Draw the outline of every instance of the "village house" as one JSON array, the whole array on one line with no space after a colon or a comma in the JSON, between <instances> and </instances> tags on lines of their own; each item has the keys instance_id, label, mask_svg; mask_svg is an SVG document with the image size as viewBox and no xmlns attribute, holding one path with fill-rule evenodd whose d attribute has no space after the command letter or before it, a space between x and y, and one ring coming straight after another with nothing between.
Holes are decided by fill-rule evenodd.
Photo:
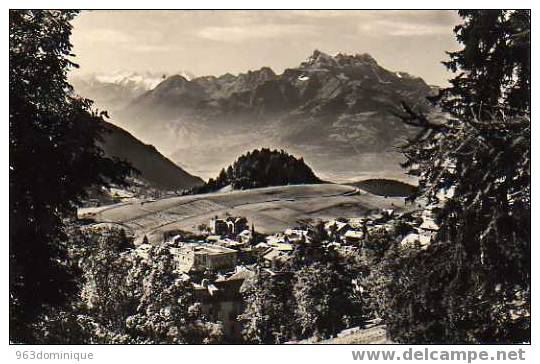
<instances>
[{"instance_id":1,"label":"village house","mask_svg":"<svg viewBox=\"0 0 540 364\"><path fill-rule=\"evenodd\" d=\"M410 233L404 237L401 242L401 246L411 246L416 243L420 243L421 246L425 248L429 245L439 229L439 227L436 223L430 211L423 211L420 217L422 223L418 227L414 229L415 231Z\"/></svg>"},{"instance_id":2,"label":"village house","mask_svg":"<svg viewBox=\"0 0 540 364\"><path fill-rule=\"evenodd\" d=\"M414 245L415 243L419 243L421 247L426 247L430 244L431 240L431 234L417 233L419 232L413 233L415 232L407 234L402 240L401 239L400 245L404 247L410 247Z\"/></svg>"},{"instance_id":3,"label":"village house","mask_svg":"<svg viewBox=\"0 0 540 364\"><path fill-rule=\"evenodd\" d=\"M435 221L433 217L433 215L431 211L427 210L428 211L423 211L423 212L421 216L422 222L418 228L422 231L426 233L434 233L438 231L439 227Z\"/></svg>"},{"instance_id":4,"label":"village house","mask_svg":"<svg viewBox=\"0 0 540 364\"><path fill-rule=\"evenodd\" d=\"M237 251L233 249L212 244L202 243L204 244L190 243L185 243L179 247L171 248L171 250L178 262L178 269L183 272L203 271L207 269L216 271L233 270L237 263Z\"/></svg>"},{"instance_id":5,"label":"village house","mask_svg":"<svg viewBox=\"0 0 540 364\"><path fill-rule=\"evenodd\" d=\"M245 247L241 247L238 251L238 262L242 264L255 264L259 255L259 250L251 246L243 246Z\"/></svg>"},{"instance_id":6,"label":"village house","mask_svg":"<svg viewBox=\"0 0 540 364\"><path fill-rule=\"evenodd\" d=\"M325 229L328 234L331 238L342 238L346 232L352 229L352 228L349 223L335 220L336 221L331 221L325 224Z\"/></svg>"},{"instance_id":7,"label":"village house","mask_svg":"<svg viewBox=\"0 0 540 364\"><path fill-rule=\"evenodd\" d=\"M244 288L246 281L255 274L249 269L242 267L238 267L233 275L227 278L220 278L213 282L204 280L199 284L194 284L196 298L201 301L203 313L213 320L220 322L223 326L223 332L225 340L230 343L241 342L241 334L242 326L238 319L238 315L242 313L244 308L243 300L241 294Z\"/></svg>"},{"instance_id":8,"label":"village house","mask_svg":"<svg viewBox=\"0 0 540 364\"><path fill-rule=\"evenodd\" d=\"M360 244L364 238L364 232L356 230L348 230L344 235L345 242L349 244Z\"/></svg>"},{"instance_id":9,"label":"village house","mask_svg":"<svg viewBox=\"0 0 540 364\"><path fill-rule=\"evenodd\" d=\"M290 228L285 230L284 234L287 239L286 243L287 242L297 242L307 238L307 234L308 236L308 231L303 229L292 229Z\"/></svg>"},{"instance_id":10,"label":"village house","mask_svg":"<svg viewBox=\"0 0 540 364\"><path fill-rule=\"evenodd\" d=\"M244 230L237 235L238 240L244 244L247 244L251 242L253 238L253 235L251 230L246 230L248 229Z\"/></svg>"},{"instance_id":11,"label":"village house","mask_svg":"<svg viewBox=\"0 0 540 364\"><path fill-rule=\"evenodd\" d=\"M280 244L284 243L288 243L289 241L287 237L280 233L276 233L278 234L268 235L265 239L266 243L270 245Z\"/></svg>"},{"instance_id":12,"label":"village house","mask_svg":"<svg viewBox=\"0 0 540 364\"><path fill-rule=\"evenodd\" d=\"M222 238L224 239L219 239L213 244L237 250L241 248L240 247L244 246L244 243L228 238Z\"/></svg>"},{"instance_id":13,"label":"village house","mask_svg":"<svg viewBox=\"0 0 540 364\"><path fill-rule=\"evenodd\" d=\"M274 270L280 270L286 262L290 257L290 255L283 251L277 250L278 249L269 248L263 255L263 259L265 267L270 268Z\"/></svg>"}]
</instances>

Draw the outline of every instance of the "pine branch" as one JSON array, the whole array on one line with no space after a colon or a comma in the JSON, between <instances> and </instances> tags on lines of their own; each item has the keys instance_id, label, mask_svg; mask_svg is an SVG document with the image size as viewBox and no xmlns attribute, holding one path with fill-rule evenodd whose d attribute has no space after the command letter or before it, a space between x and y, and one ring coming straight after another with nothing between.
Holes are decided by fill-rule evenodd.
<instances>
[{"instance_id":1,"label":"pine branch","mask_svg":"<svg viewBox=\"0 0 540 364\"><path fill-rule=\"evenodd\" d=\"M434 123L427 118L424 114L414 111L406 102L402 101L401 105L405 114L400 113L393 111L391 111L392 114L400 119L404 123L411 126L416 127L427 129L439 130L443 130L447 128L445 124L438 124Z\"/></svg>"}]
</instances>

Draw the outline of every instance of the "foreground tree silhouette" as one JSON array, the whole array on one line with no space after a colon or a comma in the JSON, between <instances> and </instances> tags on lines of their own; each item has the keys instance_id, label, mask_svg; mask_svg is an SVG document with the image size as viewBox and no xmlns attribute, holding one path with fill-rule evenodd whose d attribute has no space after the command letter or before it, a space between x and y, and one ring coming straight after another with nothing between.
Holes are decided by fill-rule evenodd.
<instances>
[{"instance_id":1,"label":"foreground tree silhouette","mask_svg":"<svg viewBox=\"0 0 540 364\"><path fill-rule=\"evenodd\" d=\"M449 114L445 123L435 123L404 105L403 121L421 127L422 131L402 149L408 161L403 165L420 178L420 187L416 197L421 197L432 206L437 206L436 218L440 228L434 240L429 247L407 257L399 269L407 284L388 306L388 330L394 340L411 343L510 343L530 340L530 111L529 62L526 58L530 47L530 14L526 11L487 11L461 11L464 25L456 27L457 38L464 44L463 50L452 54L447 66L459 74L451 81L452 86L441 93L437 103Z\"/></svg>"},{"instance_id":2,"label":"foreground tree silhouette","mask_svg":"<svg viewBox=\"0 0 540 364\"><path fill-rule=\"evenodd\" d=\"M127 164L106 158L96 143L102 131L101 116L91 112L91 101L75 97L67 80L67 71L76 65L69 60L71 49L69 39L71 32L70 21L76 16L76 12L67 11L14 10L9 12L10 33L10 74L9 78L10 96L9 134L10 146L10 340L17 342L32 342L32 333L29 327L47 305L61 305L75 288L71 273L66 267L65 238L63 228L65 219L74 216L75 208L85 194L85 189L92 185L122 184L130 169Z\"/></svg>"},{"instance_id":3,"label":"foreground tree silhouette","mask_svg":"<svg viewBox=\"0 0 540 364\"><path fill-rule=\"evenodd\" d=\"M530 10L459 10L459 14L464 20L463 24L456 26L454 30L457 40L464 45L461 50L448 53L450 60L442 63L451 71L457 73L456 77L450 80L451 86L442 90L440 96L436 98L440 107L455 116L469 118L489 119L504 106L505 112L508 115L530 112Z\"/></svg>"}]
</instances>

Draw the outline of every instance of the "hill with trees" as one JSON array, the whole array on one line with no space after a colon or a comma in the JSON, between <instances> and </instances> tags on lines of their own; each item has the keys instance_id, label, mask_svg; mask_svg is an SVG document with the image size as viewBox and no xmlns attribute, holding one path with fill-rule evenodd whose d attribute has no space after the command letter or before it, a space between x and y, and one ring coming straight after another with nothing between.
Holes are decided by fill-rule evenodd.
<instances>
[{"instance_id":1,"label":"hill with trees","mask_svg":"<svg viewBox=\"0 0 540 364\"><path fill-rule=\"evenodd\" d=\"M247 153L241 156L231 165L227 169L223 168L215 180L211 178L204 186L192 188L192 193L203 193L216 191L230 185L234 189L246 189L295 184L314 184L322 182L314 173L310 167L305 164L303 158L298 159L282 150L271 150L263 147L261 150L255 150Z\"/></svg>"}]
</instances>

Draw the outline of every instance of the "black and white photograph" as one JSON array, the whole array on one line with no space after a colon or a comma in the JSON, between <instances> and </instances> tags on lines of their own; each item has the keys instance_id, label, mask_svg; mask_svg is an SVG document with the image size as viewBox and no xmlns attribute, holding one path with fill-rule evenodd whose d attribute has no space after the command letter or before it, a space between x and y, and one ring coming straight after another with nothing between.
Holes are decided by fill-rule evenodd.
<instances>
[{"instance_id":1,"label":"black and white photograph","mask_svg":"<svg viewBox=\"0 0 540 364\"><path fill-rule=\"evenodd\" d=\"M204 353L206 345L286 345L334 344L345 352L344 360L372 360L373 345L381 345L387 351L413 345L485 345L496 351L509 344L531 344L531 9L452 9L401 9L287 9L276 10L217 9L26 9L12 2L9 10L9 197L9 225L9 312L9 343L15 359L24 359L26 345L85 345L83 351L111 344L129 352L127 345L183 344ZM521 346L513 346L490 360L523 360ZM229 357L222 361L244 363Z\"/></svg>"}]
</instances>

